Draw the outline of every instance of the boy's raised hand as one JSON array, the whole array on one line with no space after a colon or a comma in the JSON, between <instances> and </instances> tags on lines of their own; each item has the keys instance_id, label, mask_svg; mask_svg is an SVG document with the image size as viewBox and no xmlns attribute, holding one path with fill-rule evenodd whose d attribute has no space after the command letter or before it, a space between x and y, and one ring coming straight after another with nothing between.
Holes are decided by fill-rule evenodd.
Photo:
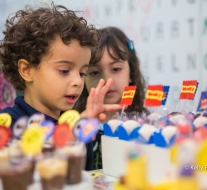
<instances>
[{"instance_id":1,"label":"boy's raised hand","mask_svg":"<svg viewBox=\"0 0 207 190\"><path fill-rule=\"evenodd\" d=\"M104 120L106 116L105 115L103 112L118 110L122 109L122 106L118 104L104 104L104 99L106 94L110 88L113 82L112 78L108 80L106 84L105 85L105 81L102 79L101 79L98 84L96 88L91 88L87 101L86 109L81 115L81 116L88 117L97 117L101 120Z\"/></svg>"}]
</instances>

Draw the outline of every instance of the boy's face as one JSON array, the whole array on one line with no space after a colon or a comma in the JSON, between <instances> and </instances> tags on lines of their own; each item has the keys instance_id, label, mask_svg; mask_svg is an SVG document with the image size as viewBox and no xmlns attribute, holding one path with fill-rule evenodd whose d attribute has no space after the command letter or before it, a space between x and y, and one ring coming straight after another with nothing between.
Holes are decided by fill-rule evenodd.
<instances>
[{"instance_id":1,"label":"boy's face","mask_svg":"<svg viewBox=\"0 0 207 190\"><path fill-rule=\"evenodd\" d=\"M85 82L88 92L92 87L96 87L100 79L103 78L106 82L109 78L113 78L113 83L110 89L107 93L105 97L104 103L108 104L112 104L117 103L119 104L124 90L124 87L129 85L130 81L130 70L128 61L124 61L120 59L119 61L116 61L112 58L110 56L106 48L105 47L103 55L101 59L98 63L94 65L90 65L90 66L87 72L87 76L85 78ZM113 56L113 53L110 49L110 51Z\"/></svg>"},{"instance_id":2,"label":"boy's face","mask_svg":"<svg viewBox=\"0 0 207 190\"><path fill-rule=\"evenodd\" d=\"M77 40L72 40L70 44L67 45L62 42L62 40L58 37L51 43L49 51L42 59L38 68L32 68L33 81L32 82L31 87L33 94L32 96L36 105L32 106L44 113L53 117L58 117L61 111L65 111L73 108L73 106L79 97L82 92L84 84L84 76L88 68L88 66L91 56L91 51L89 47L82 47Z\"/></svg>"}]
</instances>

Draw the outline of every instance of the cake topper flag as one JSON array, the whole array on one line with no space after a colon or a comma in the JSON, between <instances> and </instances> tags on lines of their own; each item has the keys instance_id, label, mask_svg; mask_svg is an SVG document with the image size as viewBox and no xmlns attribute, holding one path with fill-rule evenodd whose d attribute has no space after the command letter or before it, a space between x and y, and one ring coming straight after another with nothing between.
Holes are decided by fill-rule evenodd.
<instances>
[{"instance_id":1,"label":"cake topper flag","mask_svg":"<svg viewBox=\"0 0 207 190\"><path fill-rule=\"evenodd\" d=\"M120 104L123 105L131 105L133 101L133 100L136 90L137 87L135 86L126 86L122 95L122 98Z\"/></svg>"},{"instance_id":2,"label":"cake topper flag","mask_svg":"<svg viewBox=\"0 0 207 190\"><path fill-rule=\"evenodd\" d=\"M198 84L197 80L185 80L187 81L183 81L181 90L179 99L188 100L193 100L195 96L195 94L197 90L197 89L199 82Z\"/></svg>"},{"instance_id":3,"label":"cake topper flag","mask_svg":"<svg viewBox=\"0 0 207 190\"><path fill-rule=\"evenodd\" d=\"M11 116L7 113L1 113L0 116L0 126L3 126L9 128L12 122L12 120Z\"/></svg>"},{"instance_id":4,"label":"cake topper flag","mask_svg":"<svg viewBox=\"0 0 207 190\"><path fill-rule=\"evenodd\" d=\"M32 125L26 129L23 134L21 138L21 148L24 153L30 155L35 155L41 153L43 144L44 142L44 134L39 124L35 123L34 124L30 124Z\"/></svg>"},{"instance_id":5,"label":"cake topper flag","mask_svg":"<svg viewBox=\"0 0 207 190\"><path fill-rule=\"evenodd\" d=\"M100 122L95 118L82 118L78 120L73 129L73 132L77 139L82 142L88 143L93 140L93 139L96 135L98 132L98 127Z\"/></svg>"},{"instance_id":6,"label":"cake topper flag","mask_svg":"<svg viewBox=\"0 0 207 190\"><path fill-rule=\"evenodd\" d=\"M20 139L24 131L26 130L28 121L28 117L27 116L23 116L21 117L14 123L13 128L13 137L17 139Z\"/></svg>"},{"instance_id":7,"label":"cake topper flag","mask_svg":"<svg viewBox=\"0 0 207 190\"><path fill-rule=\"evenodd\" d=\"M163 100L163 96L164 98L166 94L163 91L163 85L148 85L144 104L145 107L156 106L161 106Z\"/></svg>"},{"instance_id":8,"label":"cake topper flag","mask_svg":"<svg viewBox=\"0 0 207 190\"><path fill-rule=\"evenodd\" d=\"M167 100L167 99L170 87L171 86L163 86L163 94L162 103L160 104L165 105Z\"/></svg>"},{"instance_id":9,"label":"cake topper flag","mask_svg":"<svg viewBox=\"0 0 207 190\"><path fill-rule=\"evenodd\" d=\"M9 141L11 136L11 132L10 128L4 127L6 126L0 126L0 148L2 148L7 145L7 144Z\"/></svg>"},{"instance_id":10,"label":"cake topper flag","mask_svg":"<svg viewBox=\"0 0 207 190\"><path fill-rule=\"evenodd\" d=\"M79 112L75 110L69 110L65 112L60 116L60 118L58 120L58 124L67 123L68 123L68 124L72 129L73 127L78 120L79 120L80 116Z\"/></svg>"},{"instance_id":11,"label":"cake topper flag","mask_svg":"<svg viewBox=\"0 0 207 190\"><path fill-rule=\"evenodd\" d=\"M45 136L45 141L49 140L49 139L53 134L55 129L55 125L52 121L47 120L43 121L40 125L42 128L43 132Z\"/></svg>"},{"instance_id":12,"label":"cake topper flag","mask_svg":"<svg viewBox=\"0 0 207 190\"><path fill-rule=\"evenodd\" d=\"M53 133L54 142L57 147L61 147L65 145L70 141L71 135L71 130L69 125L67 124L69 123L63 123L61 124L60 124L56 126L54 134Z\"/></svg>"},{"instance_id":13,"label":"cake topper flag","mask_svg":"<svg viewBox=\"0 0 207 190\"><path fill-rule=\"evenodd\" d=\"M197 111L203 111L207 110L207 91L205 91L201 93L201 95L198 106Z\"/></svg>"}]
</instances>

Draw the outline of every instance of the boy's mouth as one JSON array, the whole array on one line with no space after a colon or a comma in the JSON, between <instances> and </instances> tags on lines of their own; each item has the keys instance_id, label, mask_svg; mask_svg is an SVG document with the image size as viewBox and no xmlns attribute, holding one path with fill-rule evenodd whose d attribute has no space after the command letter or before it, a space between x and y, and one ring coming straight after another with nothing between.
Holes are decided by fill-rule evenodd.
<instances>
[{"instance_id":1,"label":"boy's mouth","mask_svg":"<svg viewBox=\"0 0 207 190\"><path fill-rule=\"evenodd\" d=\"M68 103L73 104L76 102L78 97L79 97L79 94L69 94L71 95L66 95L65 98Z\"/></svg>"}]
</instances>

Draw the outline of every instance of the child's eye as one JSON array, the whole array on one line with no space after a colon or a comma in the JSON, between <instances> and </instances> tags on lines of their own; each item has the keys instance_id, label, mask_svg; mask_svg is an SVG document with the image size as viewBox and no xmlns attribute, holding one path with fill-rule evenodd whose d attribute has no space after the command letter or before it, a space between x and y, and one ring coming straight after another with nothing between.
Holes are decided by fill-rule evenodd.
<instances>
[{"instance_id":1,"label":"child's eye","mask_svg":"<svg viewBox=\"0 0 207 190\"><path fill-rule=\"evenodd\" d=\"M112 70L116 72L122 70L121 68L113 68Z\"/></svg>"},{"instance_id":2,"label":"child's eye","mask_svg":"<svg viewBox=\"0 0 207 190\"><path fill-rule=\"evenodd\" d=\"M62 74L68 74L69 72L69 70L60 70L58 71Z\"/></svg>"},{"instance_id":3,"label":"child's eye","mask_svg":"<svg viewBox=\"0 0 207 190\"><path fill-rule=\"evenodd\" d=\"M99 71L93 71L88 73L90 74L88 75L94 76L99 74Z\"/></svg>"},{"instance_id":4,"label":"child's eye","mask_svg":"<svg viewBox=\"0 0 207 190\"><path fill-rule=\"evenodd\" d=\"M80 73L81 78L82 77L87 76L85 73Z\"/></svg>"}]
</instances>

